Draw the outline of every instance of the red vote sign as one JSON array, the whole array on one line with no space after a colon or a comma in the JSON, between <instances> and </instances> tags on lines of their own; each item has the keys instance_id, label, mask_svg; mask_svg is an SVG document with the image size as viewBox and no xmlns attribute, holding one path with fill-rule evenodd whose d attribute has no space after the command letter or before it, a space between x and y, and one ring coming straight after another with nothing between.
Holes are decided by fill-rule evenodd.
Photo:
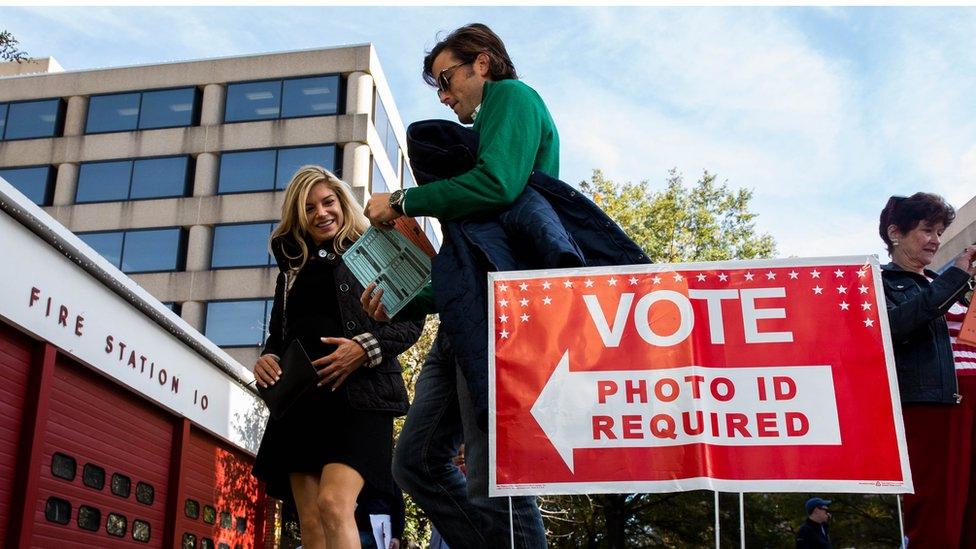
<instances>
[{"instance_id":1,"label":"red vote sign","mask_svg":"<svg viewBox=\"0 0 976 549\"><path fill-rule=\"evenodd\" d=\"M490 355L490 495L663 492L703 489L726 491L804 491L902 493L913 491L877 257L851 257L723 262L494 273L489 275Z\"/></svg>"}]
</instances>

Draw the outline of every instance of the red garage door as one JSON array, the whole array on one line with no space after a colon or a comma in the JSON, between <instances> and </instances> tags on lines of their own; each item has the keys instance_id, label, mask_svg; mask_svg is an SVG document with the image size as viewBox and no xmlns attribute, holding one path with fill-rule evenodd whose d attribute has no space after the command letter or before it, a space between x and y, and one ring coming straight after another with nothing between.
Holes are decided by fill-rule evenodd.
<instances>
[{"instance_id":1,"label":"red garage door","mask_svg":"<svg viewBox=\"0 0 976 549\"><path fill-rule=\"evenodd\" d=\"M37 547L162 547L167 487L175 420L165 412L113 382L59 354L52 384L50 412L45 429L39 476L39 493L32 544Z\"/></svg>"},{"instance_id":2,"label":"red garage door","mask_svg":"<svg viewBox=\"0 0 976 549\"><path fill-rule=\"evenodd\" d=\"M177 525L177 540L183 548L216 549L246 549L254 547L255 531L259 518L257 514L259 493L257 481L250 474L253 459L200 430L192 428L186 454L183 479L185 499Z\"/></svg>"},{"instance_id":3,"label":"red garage door","mask_svg":"<svg viewBox=\"0 0 976 549\"><path fill-rule=\"evenodd\" d=\"M0 322L0 389L0 546L4 546L7 534L6 530L11 510L13 485L25 403L30 366L36 347L35 342L16 330Z\"/></svg>"}]
</instances>

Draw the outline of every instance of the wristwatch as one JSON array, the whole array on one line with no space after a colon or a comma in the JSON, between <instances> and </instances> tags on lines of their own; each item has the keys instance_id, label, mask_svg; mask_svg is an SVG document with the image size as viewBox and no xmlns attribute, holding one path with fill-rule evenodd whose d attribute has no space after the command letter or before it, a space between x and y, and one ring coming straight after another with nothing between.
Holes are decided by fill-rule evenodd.
<instances>
[{"instance_id":1,"label":"wristwatch","mask_svg":"<svg viewBox=\"0 0 976 549\"><path fill-rule=\"evenodd\" d=\"M402 215L404 215L403 203L405 198L405 191L401 189L395 191L390 195L389 200L389 205L393 210Z\"/></svg>"}]
</instances>

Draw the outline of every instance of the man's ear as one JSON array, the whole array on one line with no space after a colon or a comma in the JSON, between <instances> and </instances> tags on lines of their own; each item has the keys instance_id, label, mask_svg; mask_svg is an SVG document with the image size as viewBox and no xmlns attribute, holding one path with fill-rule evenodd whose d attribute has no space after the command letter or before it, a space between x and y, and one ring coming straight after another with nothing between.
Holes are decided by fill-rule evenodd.
<instances>
[{"instance_id":1,"label":"man's ear","mask_svg":"<svg viewBox=\"0 0 976 549\"><path fill-rule=\"evenodd\" d=\"M485 52L480 52L473 63L473 68L477 74L483 77L488 77L490 73L490 56Z\"/></svg>"}]
</instances>

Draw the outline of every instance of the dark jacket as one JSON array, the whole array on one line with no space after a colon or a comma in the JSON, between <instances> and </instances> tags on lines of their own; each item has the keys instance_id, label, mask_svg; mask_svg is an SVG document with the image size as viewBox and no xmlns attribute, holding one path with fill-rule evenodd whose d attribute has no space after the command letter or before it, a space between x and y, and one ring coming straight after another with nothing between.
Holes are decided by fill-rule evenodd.
<instances>
[{"instance_id":1,"label":"dark jacket","mask_svg":"<svg viewBox=\"0 0 976 549\"><path fill-rule=\"evenodd\" d=\"M646 255L600 208L573 187L538 171L533 171L521 196L508 208L476 218L442 223L444 242L431 264L435 306L441 318L441 328L447 335L469 387L481 427L487 429L488 388L487 272L534 269L583 267L648 263ZM462 173L475 165L478 147L478 133L452 122L436 120L413 123L408 129L408 149L418 183L424 184Z\"/></svg>"},{"instance_id":2,"label":"dark jacket","mask_svg":"<svg viewBox=\"0 0 976 549\"><path fill-rule=\"evenodd\" d=\"M829 537L829 525L825 523L821 524L814 521L808 518L798 531L795 538L797 549L831 549L832 546Z\"/></svg>"},{"instance_id":3,"label":"dark jacket","mask_svg":"<svg viewBox=\"0 0 976 549\"><path fill-rule=\"evenodd\" d=\"M382 354L382 362L373 369L364 365L348 376L343 385L351 407L355 409L386 412L402 415L406 413L408 406L408 397L397 356L415 343L419 337L423 322L403 321L387 323L374 322L364 311L359 299L364 289L351 272L336 254L330 254L325 259L312 258L308 261L326 261L333 266L334 288L322 288L335 292L339 307L337 312L343 331L343 337L348 338L367 332L371 333L379 344ZM282 250L282 246L292 246L289 255L296 255L298 247L291 240L281 237L271 247L279 267L274 300L269 323L269 335L262 354L272 353L280 356L284 352L287 334L287 319L282 312L287 312L286 299L288 287L289 263ZM308 242L311 251L315 249L314 243ZM284 319L286 326L281 326Z\"/></svg>"},{"instance_id":4,"label":"dark jacket","mask_svg":"<svg viewBox=\"0 0 976 549\"><path fill-rule=\"evenodd\" d=\"M948 328L944 315L968 288L969 274L956 267L951 267L940 275L926 270L926 275L934 280L930 283L922 274L906 271L896 264L890 263L881 268L900 394L903 403L938 403L953 404L957 402L957 382Z\"/></svg>"}]
</instances>

